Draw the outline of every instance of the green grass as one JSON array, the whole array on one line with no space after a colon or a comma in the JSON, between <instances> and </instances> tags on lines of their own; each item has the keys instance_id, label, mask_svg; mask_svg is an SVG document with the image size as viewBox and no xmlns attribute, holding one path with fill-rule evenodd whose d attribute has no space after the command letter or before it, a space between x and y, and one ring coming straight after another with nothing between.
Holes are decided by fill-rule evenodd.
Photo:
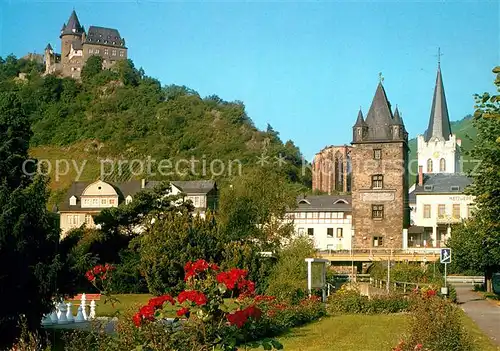
<instances>
[{"instance_id":1,"label":"green grass","mask_svg":"<svg viewBox=\"0 0 500 351\"><path fill-rule=\"evenodd\" d=\"M322 351L327 350L358 351L387 351L397 344L406 328L407 324L407 316L402 314L395 314L391 315L351 315L329 316L324 318L317 322L312 323L302 327L292 329L288 334L277 339L283 344L284 350L291 351Z\"/></svg>"},{"instance_id":2,"label":"green grass","mask_svg":"<svg viewBox=\"0 0 500 351\"><path fill-rule=\"evenodd\" d=\"M331 350L354 351L388 351L398 343L408 326L408 316L404 314L392 314L390 315L351 315L329 316L318 321L299 328L295 328L285 335L278 338L286 351L318 351ZM470 334L478 351L499 351L500 347L496 347L480 330L470 318L463 314L464 325Z\"/></svg>"}]
</instances>

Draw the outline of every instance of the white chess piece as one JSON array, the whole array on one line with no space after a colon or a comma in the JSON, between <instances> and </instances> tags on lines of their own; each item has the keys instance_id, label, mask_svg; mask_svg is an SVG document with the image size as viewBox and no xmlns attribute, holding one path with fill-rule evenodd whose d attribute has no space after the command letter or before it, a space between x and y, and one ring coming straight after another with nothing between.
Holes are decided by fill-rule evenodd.
<instances>
[{"instance_id":1,"label":"white chess piece","mask_svg":"<svg viewBox=\"0 0 500 351\"><path fill-rule=\"evenodd\" d=\"M82 312L82 308L81 304L78 308L77 317L76 315L75 322L79 323L77 322L84 322L85 320Z\"/></svg>"},{"instance_id":2,"label":"white chess piece","mask_svg":"<svg viewBox=\"0 0 500 351\"><path fill-rule=\"evenodd\" d=\"M73 303L69 302L66 304L67 308L66 318L68 322L74 322L74 317L72 313L72 304Z\"/></svg>"},{"instance_id":3,"label":"white chess piece","mask_svg":"<svg viewBox=\"0 0 500 351\"><path fill-rule=\"evenodd\" d=\"M83 293L81 299L81 305L80 305L82 309L82 313L84 318L84 320L86 320L88 319L86 309L86 297L85 293Z\"/></svg>"},{"instance_id":4,"label":"white chess piece","mask_svg":"<svg viewBox=\"0 0 500 351\"><path fill-rule=\"evenodd\" d=\"M63 301L59 304L59 308L60 314L58 322L59 324L63 324L69 322L67 321L66 312L67 308Z\"/></svg>"},{"instance_id":5,"label":"white chess piece","mask_svg":"<svg viewBox=\"0 0 500 351\"><path fill-rule=\"evenodd\" d=\"M89 319L95 319L96 315L96 303L93 299L90 304L90 308Z\"/></svg>"}]
</instances>

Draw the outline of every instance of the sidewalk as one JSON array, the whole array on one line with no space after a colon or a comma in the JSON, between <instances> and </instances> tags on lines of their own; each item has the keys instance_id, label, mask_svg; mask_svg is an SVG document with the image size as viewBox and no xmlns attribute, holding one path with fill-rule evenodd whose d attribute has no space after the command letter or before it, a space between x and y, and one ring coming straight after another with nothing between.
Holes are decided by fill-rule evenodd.
<instances>
[{"instance_id":1,"label":"sidewalk","mask_svg":"<svg viewBox=\"0 0 500 351\"><path fill-rule=\"evenodd\" d=\"M464 311L477 325L493 342L500 346L500 308L493 303L488 301L478 294L472 291L472 285L459 285L455 285L457 294L457 298L459 305Z\"/></svg>"}]
</instances>

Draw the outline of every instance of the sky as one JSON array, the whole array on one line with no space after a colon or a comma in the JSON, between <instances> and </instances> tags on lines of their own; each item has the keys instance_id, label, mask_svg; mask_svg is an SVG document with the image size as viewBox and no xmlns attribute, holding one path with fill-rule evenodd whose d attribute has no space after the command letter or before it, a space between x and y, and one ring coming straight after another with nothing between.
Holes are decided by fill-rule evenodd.
<instances>
[{"instance_id":1,"label":"sky","mask_svg":"<svg viewBox=\"0 0 500 351\"><path fill-rule=\"evenodd\" d=\"M352 139L352 128L360 107L366 116L381 73L385 90L394 109L397 104L411 138L424 133L429 119L436 74L439 46L442 52L441 67L451 121L458 120L473 112L473 94L494 91L492 68L500 63L500 6L498 1L364 1L254 2L110 1L62 1L0 0L0 56L4 57L12 53L19 57L29 52L42 53L48 42L60 53L59 31L74 7L82 24L87 28L91 25L117 28L126 41L130 58L149 75L160 80L163 85L175 84L188 86L204 96L215 94L228 101L244 101L248 115L259 129L265 129L268 123L279 133L282 141L292 139L309 161L325 146L348 144Z\"/></svg>"}]
</instances>

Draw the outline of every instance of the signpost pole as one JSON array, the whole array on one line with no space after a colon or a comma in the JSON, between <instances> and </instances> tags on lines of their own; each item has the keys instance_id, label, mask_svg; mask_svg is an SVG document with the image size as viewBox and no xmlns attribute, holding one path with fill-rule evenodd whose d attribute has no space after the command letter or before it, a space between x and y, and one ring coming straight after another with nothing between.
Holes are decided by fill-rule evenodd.
<instances>
[{"instance_id":1,"label":"signpost pole","mask_svg":"<svg viewBox=\"0 0 500 351\"><path fill-rule=\"evenodd\" d=\"M447 263L445 263L444 279L445 288L447 288Z\"/></svg>"}]
</instances>

